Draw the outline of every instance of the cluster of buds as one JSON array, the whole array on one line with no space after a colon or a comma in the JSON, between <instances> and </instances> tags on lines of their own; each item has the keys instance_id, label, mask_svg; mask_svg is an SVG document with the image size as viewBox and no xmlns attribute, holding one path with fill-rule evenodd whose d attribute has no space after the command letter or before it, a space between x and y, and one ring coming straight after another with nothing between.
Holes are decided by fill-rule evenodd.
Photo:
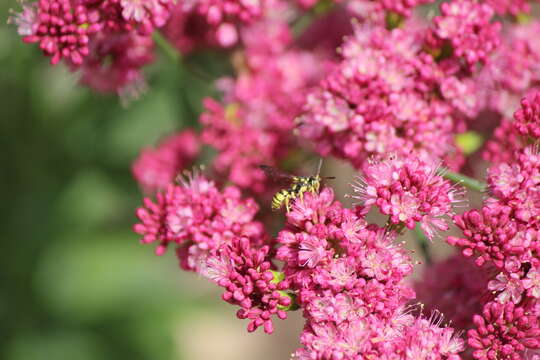
<instances>
[{"instance_id":1,"label":"cluster of buds","mask_svg":"<svg viewBox=\"0 0 540 360\"><path fill-rule=\"evenodd\" d=\"M42 52L51 59L53 66L63 60L71 69L82 72L82 82L99 91L109 92L114 91L127 96L136 94L144 82L140 68L153 61L153 42L151 36L152 31L164 25L174 4L172 0L148 0L138 1L116 0L41 0L31 3L22 3L23 9L21 13L15 15L12 20L18 27L18 31L26 43L38 43Z\"/></svg>"},{"instance_id":2,"label":"cluster of buds","mask_svg":"<svg viewBox=\"0 0 540 360\"><path fill-rule=\"evenodd\" d=\"M468 331L468 343L474 350L473 355L475 359L486 360L495 357L503 359L519 359L530 350L540 349L540 156L536 145L524 145L516 150L517 144L511 150L510 162L502 161L493 165L488 172L489 197L484 202L484 206L478 210L474 209L454 217L454 222L463 232L463 237L448 237L448 242L452 245L460 247L464 256L474 258L477 265L488 268L497 275L486 284L490 295L483 306L482 313L473 317L474 327ZM529 99L525 98L520 109L515 113L513 127L516 134L536 140L535 130L538 125L538 109L540 105L540 97L536 95Z\"/></svg>"},{"instance_id":3,"label":"cluster of buds","mask_svg":"<svg viewBox=\"0 0 540 360\"><path fill-rule=\"evenodd\" d=\"M34 2L22 2L22 11L13 15L9 20L18 27L18 32L26 43L37 43L44 55L50 57L51 64L55 65L63 61L72 71L80 71L82 83L99 92L116 92L125 99L136 97L146 89L142 68L154 60L153 50L154 46L153 34L162 31L179 50L185 52L193 49L197 41L209 46L229 47L236 44L239 40L238 28L253 22L274 6L269 0L253 1L231 0L224 1L208 0L38 0Z\"/></svg>"}]
</instances>

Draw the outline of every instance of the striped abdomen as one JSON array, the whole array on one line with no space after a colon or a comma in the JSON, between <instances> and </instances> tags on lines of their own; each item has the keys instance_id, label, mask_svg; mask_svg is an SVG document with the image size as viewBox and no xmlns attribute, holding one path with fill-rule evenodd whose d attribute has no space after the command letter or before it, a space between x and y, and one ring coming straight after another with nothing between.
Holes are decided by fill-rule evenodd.
<instances>
[{"instance_id":1,"label":"striped abdomen","mask_svg":"<svg viewBox=\"0 0 540 360\"><path fill-rule=\"evenodd\" d=\"M285 189L283 189L274 195L274 196L272 200L272 209L274 210L278 210L282 207L285 202L285 206L286 204L287 206L290 195L289 190Z\"/></svg>"}]
</instances>

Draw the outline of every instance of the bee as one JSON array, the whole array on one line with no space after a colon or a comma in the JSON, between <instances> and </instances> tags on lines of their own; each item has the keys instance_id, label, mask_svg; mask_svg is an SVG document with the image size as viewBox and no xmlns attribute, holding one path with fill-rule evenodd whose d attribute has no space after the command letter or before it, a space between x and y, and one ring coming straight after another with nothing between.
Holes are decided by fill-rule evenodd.
<instances>
[{"instance_id":1,"label":"bee","mask_svg":"<svg viewBox=\"0 0 540 360\"><path fill-rule=\"evenodd\" d=\"M322 159L320 159L316 174L317 175L309 176L298 176L284 173L277 169L266 165L260 165L260 167L266 174L270 178L281 183L286 183L290 185L289 187L281 190L274 195L271 206L273 211L280 210L284 205L288 213L290 209L291 202L297 198L303 199L303 195L305 192L318 193L323 179L320 177L320 172L322 165ZM333 179L336 177L326 177L324 179Z\"/></svg>"}]
</instances>

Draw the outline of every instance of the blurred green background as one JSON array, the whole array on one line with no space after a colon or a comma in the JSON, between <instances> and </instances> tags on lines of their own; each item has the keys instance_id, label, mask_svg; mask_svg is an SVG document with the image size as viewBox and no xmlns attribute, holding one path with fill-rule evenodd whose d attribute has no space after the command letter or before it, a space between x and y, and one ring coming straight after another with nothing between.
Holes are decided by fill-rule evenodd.
<instances>
[{"instance_id":1,"label":"blurred green background","mask_svg":"<svg viewBox=\"0 0 540 360\"><path fill-rule=\"evenodd\" d=\"M218 289L193 274L180 273L172 250L163 258L153 255L153 246L141 246L131 228L135 221L134 211L142 198L130 172L131 163L142 147L155 144L161 137L184 126L193 126L201 110L200 99L209 92L208 83L186 72L183 67L159 53L156 63L146 70L151 91L125 108L115 96L101 96L77 85L77 78L62 66L51 67L35 46L23 44L14 27L3 22L0 26L1 106L1 205L0 302L0 357L8 360L39 359L201 359L215 356L210 351L221 351L220 359L250 359L246 349L253 346L253 354L268 353L270 358L285 358L293 349L301 324L291 328L290 345L272 352L273 346L262 333L246 339L245 323L235 320L235 309L220 302ZM226 66L213 54L203 54L191 61L215 77L225 72ZM9 8L19 9L15 0L3 0L0 7L7 21ZM223 349L235 348L230 357ZM238 355L239 346L244 349L243 355Z\"/></svg>"}]
</instances>

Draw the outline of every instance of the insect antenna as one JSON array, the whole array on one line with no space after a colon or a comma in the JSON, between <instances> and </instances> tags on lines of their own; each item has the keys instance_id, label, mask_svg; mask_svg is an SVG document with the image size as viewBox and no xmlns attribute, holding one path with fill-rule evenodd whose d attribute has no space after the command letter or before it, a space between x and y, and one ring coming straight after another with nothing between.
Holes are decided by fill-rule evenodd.
<instances>
[{"instance_id":1,"label":"insect antenna","mask_svg":"<svg viewBox=\"0 0 540 360\"><path fill-rule=\"evenodd\" d=\"M322 166L323 160L324 159L320 158L319 161L317 169L316 176L319 177Z\"/></svg>"},{"instance_id":2,"label":"insect antenna","mask_svg":"<svg viewBox=\"0 0 540 360\"><path fill-rule=\"evenodd\" d=\"M323 161L322 157L319 161L317 169L316 176L319 177L320 175L321 170L323 162ZM334 176L326 176L328 177L323 177L322 179L328 180L332 180L337 178Z\"/></svg>"}]
</instances>

